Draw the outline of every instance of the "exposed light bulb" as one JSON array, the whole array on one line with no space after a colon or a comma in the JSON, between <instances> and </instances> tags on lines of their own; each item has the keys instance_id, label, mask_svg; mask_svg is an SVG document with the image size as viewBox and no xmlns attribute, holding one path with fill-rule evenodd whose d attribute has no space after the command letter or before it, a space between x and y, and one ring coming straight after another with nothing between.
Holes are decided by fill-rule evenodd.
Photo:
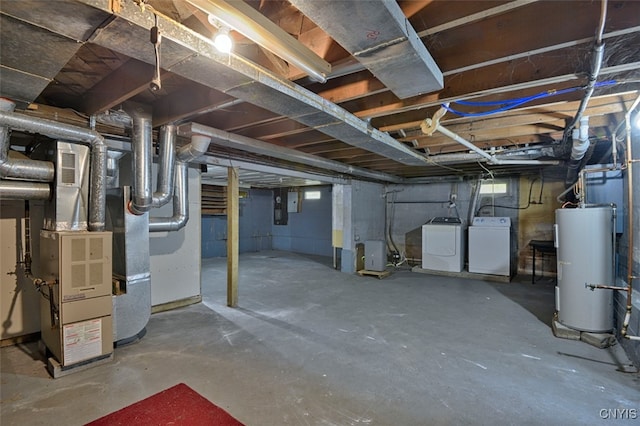
<instances>
[{"instance_id":1,"label":"exposed light bulb","mask_svg":"<svg viewBox=\"0 0 640 426\"><path fill-rule=\"evenodd\" d=\"M229 35L229 31L228 28L222 27L214 37L214 45L219 52L224 53L230 53L232 49L233 45L232 39Z\"/></svg>"}]
</instances>

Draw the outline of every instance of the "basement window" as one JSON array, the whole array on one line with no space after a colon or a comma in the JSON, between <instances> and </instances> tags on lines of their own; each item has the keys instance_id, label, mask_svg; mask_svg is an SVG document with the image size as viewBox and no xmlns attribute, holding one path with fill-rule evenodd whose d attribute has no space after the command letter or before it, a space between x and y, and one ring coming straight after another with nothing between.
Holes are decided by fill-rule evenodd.
<instances>
[{"instance_id":1,"label":"basement window","mask_svg":"<svg viewBox=\"0 0 640 426\"><path fill-rule=\"evenodd\" d=\"M307 200L317 200L321 199L321 191L314 190L312 191L305 191L304 195L304 199Z\"/></svg>"},{"instance_id":2,"label":"basement window","mask_svg":"<svg viewBox=\"0 0 640 426\"><path fill-rule=\"evenodd\" d=\"M481 195L502 195L507 194L508 187L507 182L503 181L488 180L481 183L480 192Z\"/></svg>"}]
</instances>

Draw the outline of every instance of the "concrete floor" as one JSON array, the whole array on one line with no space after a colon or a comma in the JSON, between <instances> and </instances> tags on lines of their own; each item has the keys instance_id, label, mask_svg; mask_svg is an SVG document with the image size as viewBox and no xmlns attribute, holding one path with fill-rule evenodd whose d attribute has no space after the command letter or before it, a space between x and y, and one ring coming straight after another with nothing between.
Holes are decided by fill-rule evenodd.
<instances>
[{"instance_id":1,"label":"concrete floor","mask_svg":"<svg viewBox=\"0 0 640 426\"><path fill-rule=\"evenodd\" d=\"M330 260L279 252L263 252L243 255L240 260L239 309L226 308L226 259L207 259L202 262L203 303L151 316L146 337L138 343L115 350L115 362L55 380L49 378L33 344L1 349L1 425L81 425L178 383L183 382L248 425L336 425L541 424L583 425L602 423L601 410L628 409L626 418L640 416L640 375L618 371L629 363L619 346L604 350L579 342L554 338L549 326L553 309L553 282L544 279L531 286L528 276L507 285L399 271L384 279L342 274L330 268ZM639 424L635 419L615 423Z\"/></svg>"}]
</instances>

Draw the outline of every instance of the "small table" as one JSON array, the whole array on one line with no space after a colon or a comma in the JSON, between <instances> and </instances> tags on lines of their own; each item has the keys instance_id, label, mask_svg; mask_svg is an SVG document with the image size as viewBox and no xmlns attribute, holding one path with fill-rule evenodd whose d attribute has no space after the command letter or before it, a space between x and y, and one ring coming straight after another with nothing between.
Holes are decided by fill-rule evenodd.
<instances>
[{"instance_id":1,"label":"small table","mask_svg":"<svg viewBox=\"0 0 640 426\"><path fill-rule=\"evenodd\" d=\"M556 248L553 240L530 240L529 245L533 251L532 280L532 284L536 283L535 282L536 270L536 251L539 251L541 254L542 260L544 260L544 255L549 254L556 255ZM542 262L542 269L544 264Z\"/></svg>"}]
</instances>

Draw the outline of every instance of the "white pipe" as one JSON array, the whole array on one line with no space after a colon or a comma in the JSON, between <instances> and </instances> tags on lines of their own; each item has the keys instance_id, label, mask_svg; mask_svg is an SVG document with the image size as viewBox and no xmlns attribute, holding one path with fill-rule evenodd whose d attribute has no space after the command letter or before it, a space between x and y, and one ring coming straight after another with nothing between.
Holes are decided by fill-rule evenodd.
<instances>
[{"instance_id":1,"label":"white pipe","mask_svg":"<svg viewBox=\"0 0 640 426\"><path fill-rule=\"evenodd\" d=\"M511 159L502 160L494 157L493 161L491 161L491 164L500 165L559 165L561 161L555 160L537 160L533 159L529 160L519 160L515 159L511 160Z\"/></svg>"},{"instance_id":2,"label":"white pipe","mask_svg":"<svg viewBox=\"0 0 640 426\"><path fill-rule=\"evenodd\" d=\"M585 116L580 119L580 124L579 128L574 128L572 133L573 141L572 151L571 156L571 160L578 161L582 159L587 151L589 147L589 140L588 135L589 129L588 122L589 116Z\"/></svg>"},{"instance_id":3,"label":"white pipe","mask_svg":"<svg viewBox=\"0 0 640 426\"><path fill-rule=\"evenodd\" d=\"M461 137L455 133L442 126L439 122L435 122L429 118L424 120L424 124L428 127L433 127L435 123L435 130L445 135L473 151L477 153L491 162L495 161L495 158L478 147L472 143ZM427 133L424 127L422 127L423 132Z\"/></svg>"},{"instance_id":4,"label":"white pipe","mask_svg":"<svg viewBox=\"0 0 640 426\"><path fill-rule=\"evenodd\" d=\"M499 159L483 150L455 133L446 128L439 123L439 118L443 115L442 111L446 111L442 108L434 114L434 119L426 118L421 124L421 128L424 134L432 135L435 130L454 140L464 146L475 152L485 159L491 164L496 165L555 165L559 164L559 161L551 160L537 160ZM434 159L438 157L435 155Z\"/></svg>"}]
</instances>

